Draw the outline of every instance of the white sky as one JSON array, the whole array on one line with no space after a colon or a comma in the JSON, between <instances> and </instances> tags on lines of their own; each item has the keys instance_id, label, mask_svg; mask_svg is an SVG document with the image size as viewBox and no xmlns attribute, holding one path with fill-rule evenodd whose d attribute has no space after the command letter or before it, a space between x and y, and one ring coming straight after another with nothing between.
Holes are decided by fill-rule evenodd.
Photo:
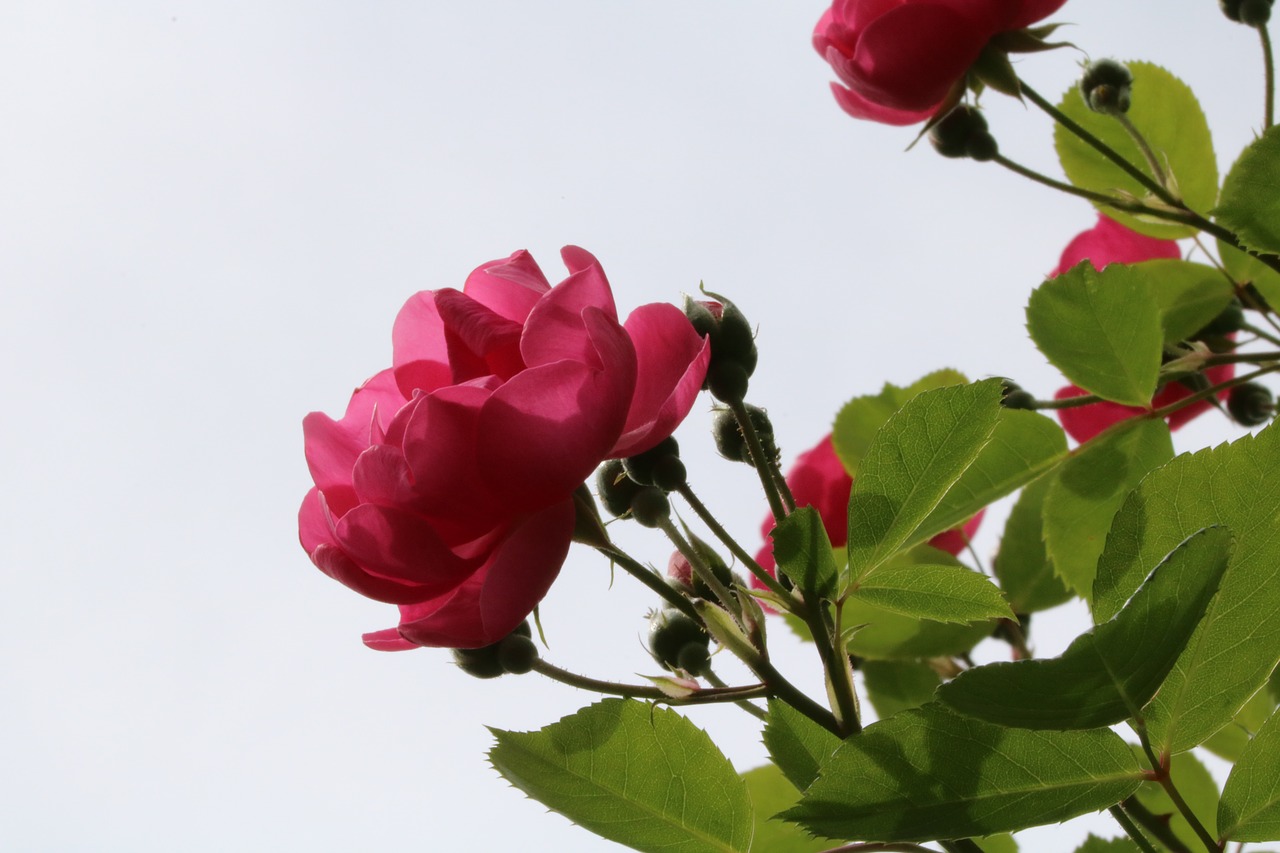
<instances>
[{"instance_id":1,"label":"white sky","mask_svg":"<svg viewBox=\"0 0 1280 853\"><path fill-rule=\"evenodd\" d=\"M1025 296L1094 212L990 166L942 160L925 145L904 154L914 131L856 122L839 111L826 88L832 74L808 45L822 2L560 0L556 2L7 2L0 14L0 357L4 405L0 555L0 847L16 850L586 851L614 848L511 790L484 761L489 725L524 730L550 723L594 698L532 676L477 683L454 670L444 650L380 655L361 646L359 633L394 624L394 608L364 600L315 571L296 542L295 511L308 485L299 421L311 409L340 414L351 388L389 362L391 320L415 290L460 285L474 265L527 247L557 281L559 246L576 242L601 258L623 310L706 286L731 296L759 326L761 361L750 399L770 409L787 458L815 443L844 399L948 365L976 376L1006 373L1043 395L1062 383L1024 337ZM1261 121L1260 61L1255 34L1222 19L1213 0L1071 0L1056 19L1080 24L1062 34L1098 56L1153 59L1184 77L1204 100L1223 165L1231 161ZM656 669L640 646L651 597L590 553L575 550L542 609L553 662L594 675L628 679ZM695 488L753 549L764 508L748 472L713 458L703 403L679 434ZM987 98L993 129L1009 157L1055 171L1047 119L1006 99ZM731 707L695 714L741 770L762 761L756 722ZM1024 76L1052 98L1074 82L1076 51L1025 58ZM778 628L781 666L820 690L815 658ZM1212 415L1178 435L1186 448L1239 433ZM1053 828L1035 835L1038 850L1070 850L1081 832ZM664 563L670 548L645 534L626 538L640 558ZM1047 618L1033 628L1042 653L1062 647ZM987 558L1004 514L995 511L980 543Z\"/></svg>"}]
</instances>

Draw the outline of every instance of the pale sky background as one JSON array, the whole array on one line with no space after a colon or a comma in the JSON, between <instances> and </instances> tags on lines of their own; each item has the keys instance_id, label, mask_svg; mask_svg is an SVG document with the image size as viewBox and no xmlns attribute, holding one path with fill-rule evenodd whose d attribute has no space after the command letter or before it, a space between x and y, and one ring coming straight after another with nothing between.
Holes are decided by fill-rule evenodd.
<instances>
[{"instance_id":1,"label":"pale sky background","mask_svg":"<svg viewBox=\"0 0 1280 853\"><path fill-rule=\"evenodd\" d=\"M0 556L0 848L24 851L587 851L617 849L517 793L486 764L487 725L527 731L550 723L596 698L532 675L479 683L454 669L445 650L380 655L361 646L360 632L394 624L394 608L363 599L315 570L296 542L296 509L308 486L299 421L312 409L339 415L355 385L389 363L392 318L416 290L460 285L474 266L527 247L556 282L561 245L575 242L600 257L623 311L706 285L733 298L759 327L761 361L749 399L769 408L788 460L823 436L842 401L947 365L977 376L1008 373L1042 396L1062 383L1024 336L1023 304L1068 240L1095 220L1091 208L987 165L942 160L926 144L904 154L915 132L850 120L829 96L830 71L808 45L822 2L568 0L470 3L196 2L8 2L0 12L0 361L4 405ZM1261 123L1261 62L1254 32L1223 20L1213 0L1071 0L1054 19L1079 24L1062 34L1094 55L1156 60L1189 82L1204 102L1224 167ZM641 647L650 595L591 553L576 548L542 608L553 663L625 681L657 669ZM713 456L703 401L679 434L695 488L751 549L765 508L748 471ZM986 97L993 130L1009 157L1057 173L1047 118L1004 97ZM695 713L740 770L763 761L757 722L732 707ZM1021 60L1023 76L1049 97L1074 84L1080 52L1066 50ZM780 665L820 691L815 657L776 629ZM1066 645L1054 622L1084 628L1082 610L1069 608L1032 626L1042 654ZM1177 435L1185 449L1241 434L1212 414ZM1086 830L1077 824L1030 834L1026 850L1070 851ZM639 558L664 564L671 548L645 531L625 539ZM994 509L977 546L988 561L1005 511Z\"/></svg>"}]
</instances>

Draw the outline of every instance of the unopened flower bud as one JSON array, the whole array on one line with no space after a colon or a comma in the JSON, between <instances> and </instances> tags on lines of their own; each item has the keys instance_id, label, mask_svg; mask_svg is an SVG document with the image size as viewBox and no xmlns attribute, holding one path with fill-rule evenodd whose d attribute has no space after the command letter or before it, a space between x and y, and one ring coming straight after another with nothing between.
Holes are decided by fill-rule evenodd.
<instances>
[{"instance_id":1,"label":"unopened flower bud","mask_svg":"<svg viewBox=\"0 0 1280 853\"><path fill-rule=\"evenodd\" d=\"M717 597L708 585L695 573L691 564L686 556L676 550L668 560L667 575L673 585L692 593L694 597L717 601ZM721 584L731 592L736 584L742 585L740 579L736 578L722 557L707 543L693 534L689 534L690 543Z\"/></svg>"},{"instance_id":2,"label":"unopened flower bud","mask_svg":"<svg viewBox=\"0 0 1280 853\"><path fill-rule=\"evenodd\" d=\"M1080 90L1085 101L1091 110L1105 114L1119 114L1127 112L1130 106L1133 78L1131 72L1125 65L1110 59L1100 59L1087 65L1080 82Z\"/></svg>"},{"instance_id":3,"label":"unopened flower bud","mask_svg":"<svg viewBox=\"0 0 1280 853\"><path fill-rule=\"evenodd\" d=\"M749 385L749 372L737 361L726 361L718 363L713 360L707 374L707 387L715 399L727 403L741 402L745 398Z\"/></svg>"},{"instance_id":4,"label":"unopened flower bud","mask_svg":"<svg viewBox=\"0 0 1280 853\"><path fill-rule=\"evenodd\" d=\"M1257 383L1249 382L1235 387L1230 390L1227 401L1227 408L1232 417L1242 426L1251 427L1263 425L1274 417L1276 409L1273 393L1266 387Z\"/></svg>"},{"instance_id":5,"label":"unopened flower bud","mask_svg":"<svg viewBox=\"0 0 1280 853\"><path fill-rule=\"evenodd\" d=\"M746 441L736 417L731 409L719 409L713 421L713 436L718 451L724 458L754 466ZM765 445L772 445L773 428L766 412L758 407L746 403L746 410L751 423Z\"/></svg>"},{"instance_id":6,"label":"unopened flower bud","mask_svg":"<svg viewBox=\"0 0 1280 853\"><path fill-rule=\"evenodd\" d=\"M598 469L596 483L598 494L607 511L615 517L623 516L630 511L633 497L643 487L628 476L625 471L623 461L618 459L608 460Z\"/></svg>"},{"instance_id":7,"label":"unopened flower bud","mask_svg":"<svg viewBox=\"0 0 1280 853\"><path fill-rule=\"evenodd\" d=\"M660 527L670 518L670 504L665 493L659 488L651 486L640 487L631 502L631 512L634 519L645 527L654 528Z\"/></svg>"},{"instance_id":8,"label":"unopened flower bud","mask_svg":"<svg viewBox=\"0 0 1280 853\"><path fill-rule=\"evenodd\" d=\"M685 484L686 470L680 459L678 442L673 437L669 437L648 450L623 460L622 464L629 477L637 483L647 486L656 486L667 491L677 489Z\"/></svg>"},{"instance_id":9,"label":"unopened flower bud","mask_svg":"<svg viewBox=\"0 0 1280 853\"><path fill-rule=\"evenodd\" d=\"M1242 303L1233 299L1221 313L1191 337L1195 339L1202 339L1208 337L1219 337L1239 331L1245 322Z\"/></svg>"},{"instance_id":10,"label":"unopened flower bud","mask_svg":"<svg viewBox=\"0 0 1280 853\"><path fill-rule=\"evenodd\" d=\"M1261 27L1267 24L1269 20L1273 3L1273 0L1220 0L1220 6L1227 19L1253 27Z\"/></svg>"},{"instance_id":11,"label":"unopened flower bud","mask_svg":"<svg viewBox=\"0 0 1280 853\"><path fill-rule=\"evenodd\" d=\"M473 649L453 649L453 657L458 667L468 674L478 678L487 679L494 678L508 673L521 674L528 672L538 656L537 649L532 640L530 628L527 621L519 626L508 636L491 645Z\"/></svg>"},{"instance_id":12,"label":"unopened flower bud","mask_svg":"<svg viewBox=\"0 0 1280 853\"><path fill-rule=\"evenodd\" d=\"M693 675L699 675L706 671L709 660L709 649L710 635L693 619L676 608L668 608L657 612L650 619L649 650L656 661L668 670L683 670Z\"/></svg>"},{"instance_id":13,"label":"unopened flower bud","mask_svg":"<svg viewBox=\"0 0 1280 853\"><path fill-rule=\"evenodd\" d=\"M978 109L967 105L958 105L929 130L929 139L939 154L951 158L970 158L980 161L986 161L995 157L998 152L998 144L988 130L986 119Z\"/></svg>"},{"instance_id":14,"label":"unopened flower bud","mask_svg":"<svg viewBox=\"0 0 1280 853\"><path fill-rule=\"evenodd\" d=\"M720 364L737 363L749 378L754 371L758 362L758 352L754 340L754 330L745 316L734 303L717 295L718 301L698 301L686 296L685 311L695 329L700 335L709 339L711 352L708 377L703 386L705 390L710 387L710 371Z\"/></svg>"}]
</instances>

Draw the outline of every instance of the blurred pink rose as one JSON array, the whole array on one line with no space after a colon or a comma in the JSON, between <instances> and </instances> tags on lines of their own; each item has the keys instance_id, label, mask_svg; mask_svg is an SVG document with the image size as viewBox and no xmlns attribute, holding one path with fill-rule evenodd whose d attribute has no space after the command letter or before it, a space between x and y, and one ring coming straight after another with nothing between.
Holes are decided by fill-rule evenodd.
<instances>
[{"instance_id":1,"label":"blurred pink rose","mask_svg":"<svg viewBox=\"0 0 1280 853\"><path fill-rule=\"evenodd\" d=\"M642 306L620 325L610 288L597 259L580 248L568 247L561 253L570 275L553 289L526 251L481 266L468 277L463 293L449 288L417 293L400 311L393 330L394 366L377 374L354 393L341 421L314 412L304 419L305 454L316 486L305 497L299 515L300 541L317 568L369 598L400 605L400 627L365 635L368 646L389 651L425 646L468 648L492 644L514 630L548 591L567 553L576 519L572 495L603 459L637 454L669 436L690 410L704 377L709 350L680 309L667 303Z\"/></svg>"},{"instance_id":2,"label":"blurred pink rose","mask_svg":"<svg viewBox=\"0 0 1280 853\"><path fill-rule=\"evenodd\" d=\"M1099 213L1097 224L1092 228L1076 236L1066 247L1052 275L1058 275L1087 259L1099 270L1112 263L1137 263L1148 260L1181 258L1181 250L1175 241L1158 239L1139 234ZM1056 411L1065 431L1076 441L1082 444L1116 423L1150 410L1106 401ZM1153 398L1151 408L1160 408L1190 396L1192 391L1181 383L1173 382L1163 387ZM1168 417L1169 428L1176 429L1213 407L1208 401L1201 401L1179 410ZM1234 365L1222 365L1205 370L1205 377L1214 385L1234 377ZM1055 392L1055 399L1084 396L1087 392L1075 385L1068 385Z\"/></svg>"},{"instance_id":3,"label":"blurred pink rose","mask_svg":"<svg viewBox=\"0 0 1280 853\"><path fill-rule=\"evenodd\" d=\"M909 125L929 119L948 99L956 88L964 85L964 77L994 35L1029 26L1058 10L1066 0L836 0L821 18L813 33L813 45L841 80L831 86L839 105L852 116L893 125Z\"/></svg>"},{"instance_id":4,"label":"blurred pink rose","mask_svg":"<svg viewBox=\"0 0 1280 853\"><path fill-rule=\"evenodd\" d=\"M848 524L847 519L848 505L853 481L836 454L830 434L821 440L817 446L799 455L786 478L798 507L811 506L818 512L832 545L839 548L847 544ZM970 537L975 534L985 511L980 511L959 528L943 532L928 541L931 546L955 555L966 548ZM772 574L776 567L768 537L775 525L773 517L769 515L762 524L761 531L766 543L757 555L757 561Z\"/></svg>"}]
</instances>

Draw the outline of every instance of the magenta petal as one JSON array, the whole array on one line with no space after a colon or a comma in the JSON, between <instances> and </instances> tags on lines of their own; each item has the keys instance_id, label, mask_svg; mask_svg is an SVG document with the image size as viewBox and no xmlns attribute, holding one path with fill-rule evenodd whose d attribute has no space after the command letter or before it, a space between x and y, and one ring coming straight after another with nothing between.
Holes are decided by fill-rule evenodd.
<instances>
[{"instance_id":1,"label":"magenta petal","mask_svg":"<svg viewBox=\"0 0 1280 853\"><path fill-rule=\"evenodd\" d=\"M412 474L401 450L388 445L376 445L365 450L357 460L352 473L352 480L356 495L360 503L371 503L386 506L410 506L416 500Z\"/></svg>"},{"instance_id":2,"label":"magenta petal","mask_svg":"<svg viewBox=\"0 0 1280 853\"><path fill-rule=\"evenodd\" d=\"M543 598L560 571L571 541L575 512L572 501L564 500L533 515L513 527L509 535L498 544L485 564L451 595L432 602L404 607L399 631L402 638L416 645L457 648L476 648L494 643L512 632Z\"/></svg>"},{"instance_id":3,"label":"magenta petal","mask_svg":"<svg viewBox=\"0 0 1280 853\"><path fill-rule=\"evenodd\" d=\"M352 468L357 457L370 443L371 424L376 420L388 424L405 401L396 388L392 371L384 370L367 381L352 394L343 418L337 421L320 412L313 412L303 419L304 448L309 470L316 485L323 490L350 485Z\"/></svg>"},{"instance_id":4,"label":"magenta petal","mask_svg":"<svg viewBox=\"0 0 1280 853\"><path fill-rule=\"evenodd\" d=\"M399 312L393 326L393 367L397 384L406 399L410 398L415 390L430 391L450 383L452 375L448 359L448 350L443 322L436 307L433 291L422 291L409 298Z\"/></svg>"},{"instance_id":5,"label":"magenta petal","mask_svg":"<svg viewBox=\"0 0 1280 853\"><path fill-rule=\"evenodd\" d=\"M531 367L567 359L599 367L594 346L587 333L584 323L584 314L589 308L601 312L616 324L617 315L608 283L598 265L581 267L550 291L530 313L521 342L521 352L527 365Z\"/></svg>"},{"instance_id":6,"label":"magenta petal","mask_svg":"<svg viewBox=\"0 0 1280 853\"><path fill-rule=\"evenodd\" d=\"M838 83L831 83L831 88L839 106L848 114L857 119L874 121L894 126L905 126L917 124L928 119L940 105L940 103L923 110L899 110L887 108L870 101Z\"/></svg>"},{"instance_id":7,"label":"magenta petal","mask_svg":"<svg viewBox=\"0 0 1280 853\"><path fill-rule=\"evenodd\" d=\"M377 601L394 604L406 604L419 601L432 593L420 585L400 580L385 578L368 572L354 562L340 547L322 544L309 554L311 560L322 572L360 594Z\"/></svg>"},{"instance_id":8,"label":"magenta petal","mask_svg":"<svg viewBox=\"0 0 1280 853\"><path fill-rule=\"evenodd\" d=\"M1112 263L1133 263L1162 258L1176 259L1181 257L1181 250L1175 241L1152 238L1138 233L1100 213L1094 227L1079 234L1064 248L1058 267L1051 275L1059 275L1084 260L1089 260L1096 269L1100 270Z\"/></svg>"},{"instance_id":9,"label":"magenta petal","mask_svg":"<svg viewBox=\"0 0 1280 853\"><path fill-rule=\"evenodd\" d=\"M993 32L982 22L955 10L934 3L901 5L876 18L861 33L852 60L857 78L847 82L862 96L887 108L906 111L931 110L946 98L951 89L975 61Z\"/></svg>"},{"instance_id":10,"label":"magenta petal","mask_svg":"<svg viewBox=\"0 0 1280 853\"><path fill-rule=\"evenodd\" d=\"M495 375L506 378L520 371L525 366L520 354L521 324L503 317L457 290L443 289L435 292L436 306L445 325L452 382L459 383L488 375Z\"/></svg>"},{"instance_id":11,"label":"magenta petal","mask_svg":"<svg viewBox=\"0 0 1280 853\"><path fill-rule=\"evenodd\" d=\"M365 645L371 649L378 651L405 651L419 648L419 646L404 639L400 636L398 628L391 628L363 634L362 639Z\"/></svg>"},{"instance_id":12,"label":"magenta petal","mask_svg":"<svg viewBox=\"0 0 1280 853\"><path fill-rule=\"evenodd\" d=\"M529 313L540 298L551 288L531 254L521 249L505 259L486 263L471 273L464 287L466 295L508 320L523 324Z\"/></svg>"},{"instance_id":13,"label":"magenta petal","mask_svg":"<svg viewBox=\"0 0 1280 853\"><path fill-rule=\"evenodd\" d=\"M324 505L324 498L318 488L312 488L306 495L300 507L298 517L300 544L309 555L321 544L334 545L334 541L328 514Z\"/></svg>"},{"instance_id":14,"label":"magenta petal","mask_svg":"<svg viewBox=\"0 0 1280 853\"><path fill-rule=\"evenodd\" d=\"M1101 401L1081 406L1058 409L1057 414L1064 430L1078 443L1086 442L1116 423L1146 412L1146 409L1126 406L1109 401ZM1087 392L1071 384L1055 392L1055 399L1064 399L1085 395Z\"/></svg>"},{"instance_id":15,"label":"magenta petal","mask_svg":"<svg viewBox=\"0 0 1280 853\"><path fill-rule=\"evenodd\" d=\"M669 436L688 414L702 386L710 356L709 341L698 335L683 312L672 304L651 304L635 309L626 321L625 328L635 347L637 364L635 389L623 433L609 453L609 457L626 457L642 452Z\"/></svg>"},{"instance_id":16,"label":"magenta petal","mask_svg":"<svg viewBox=\"0 0 1280 853\"><path fill-rule=\"evenodd\" d=\"M458 586L474 567L473 563L460 558L442 542L439 536L426 520L402 509L362 503L344 515L337 525L334 538L345 554L366 572L375 576L418 586L422 593L417 600L443 593Z\"/></svg>"}]
</instances>

